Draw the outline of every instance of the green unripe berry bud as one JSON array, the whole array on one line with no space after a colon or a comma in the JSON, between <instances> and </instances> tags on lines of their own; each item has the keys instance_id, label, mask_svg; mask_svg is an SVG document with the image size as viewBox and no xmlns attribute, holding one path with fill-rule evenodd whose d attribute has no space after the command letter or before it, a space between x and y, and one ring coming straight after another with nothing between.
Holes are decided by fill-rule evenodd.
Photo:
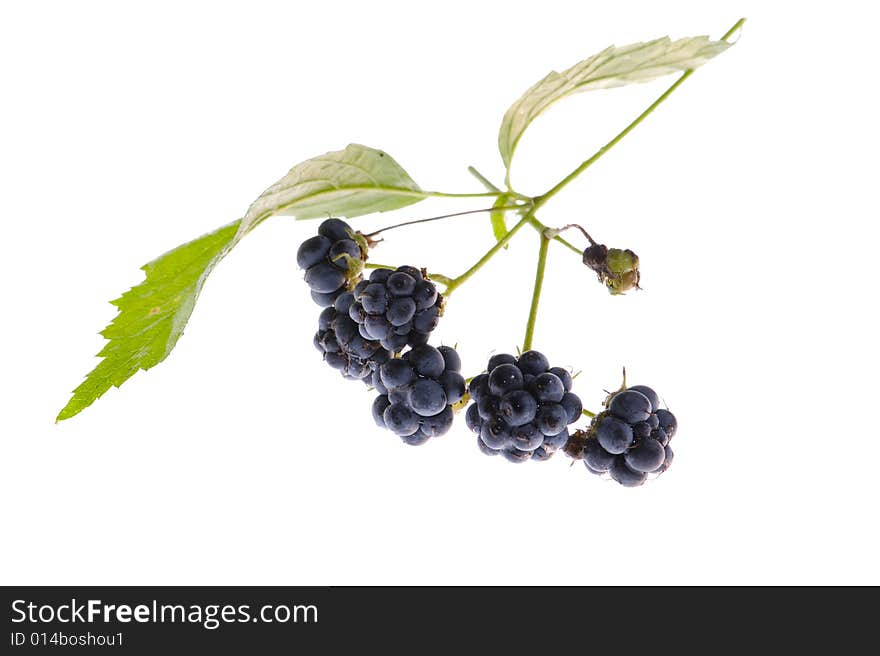
<instances>
[{"instance_id":1,"label":"green unripe berry bud","mask_svg":"<svg viewBox=\"0 0 880 656\"><path fill-rule=\"evenodd\" d=\"M628 249L625 250L613 248L608 250L606 261L608 271L612 274L622 274L639 269L639 260L635 253Z\"/></svg>"},{"instance_id":2,"label":"green unripe berry bud","mask_svg":"<svg viewBox=\"0 0 880 656\"><path fill-rule=\"evenodd\" d=\"M611 294L622 294L632 289L638 289L640 277L639 268L639 258L634 252L628 249L608 249L605 245L594 243L583 252L583 263L598 274L599 280L605 284Z\"/></svg>"},{"instance_id":3,"label":"green unripe berry bud","mask_svg":"<svg viewBox=\"0 0 880 656\"><path fill-rule=\"evenodd\" d=\"M629 249L624 250L618 249L609 249L606 261L607 265L607 274L605 282L611 294L622 294L632 289L638 289L640 277L639 268L639 257Z\"/></svg>"},{"instance_id":4,"label":"green unripe berry bud","mask_svg":"<svg viewBox=\"0 0 880 656\"><path fill-rule=\"evenodd\" d=\"M616 278L610 277L606 279L606 285L610 293L614 295L622 294L633 289L639 289L639 285L640 275L638 270L623 273Z\"/></svg>"}]
</instances>

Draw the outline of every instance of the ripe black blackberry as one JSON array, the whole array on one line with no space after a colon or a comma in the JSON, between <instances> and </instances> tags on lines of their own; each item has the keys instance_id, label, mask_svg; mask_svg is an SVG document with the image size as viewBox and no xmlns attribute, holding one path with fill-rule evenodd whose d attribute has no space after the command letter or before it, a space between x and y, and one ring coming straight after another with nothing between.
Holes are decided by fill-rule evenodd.
<instances>
[{"instance_id":1,"label":"ripe black blackberry","mask_svg":"<svg viewBox=\"0 0 880 656\"><path fill-rule=\"evenodd\" d=\"M546 460L569 440L568 425L574 423L581 415L583 409L579 397L571 392L572 376L559 366L551 368L547 357L536 351L526 351L518 357L507 354L497 354L490 358L486 372L473 378L468 389L473 402L466 412L466 422L469 428L478 435L478 447L488 455L501 455L513 462L523 462L530 459Z\"/></svg>"},{"instance_id":2,"label":"ripe black blackberry","mask_svg":"<svg viewBox=\"0 0 880 656\"><path fill-rule=\"evenodd\" d=\"M671 465L674 454L669 444L676 431L677 423L673 414L667 410L659 407L659 397L651 388L644 386L634 386L618 391L606 400L606 409L595 417L587 431L577 431L566 446L566 452L575 459L582 459L588 471L598 475L608 474L613 480L627 487L635 487L644 483L651 474L660 475Z\"/></svg>"},{"instance_id":3,"label":"ripe black blackberry","mask_svg":"<svg viewBox=\"0 0 880 656\"><path fill-rule=\"evenodd\" d=\"M361 278L364 262L367 257L367 242L361 234L355 231L345 222L336 218L329 218L321 223L318 229L318 235L308 239L300 245L297 254L297 265L305 271L305 280L311 290L312 299L321 307L330 307L342 293L354 287Z\"/></svg>"},{"instance_id":4,"label":"ripe black blackberry","mask_svg":"<svg viewBox=\"0 0 880 656\"><path fill-rule=\"evenodd\" d=\"M395 270L375 269L367 280L360 281L354 288L354 301L349 308L349 317L358 324L359 333L366 339L378 341L382 347L392 353L399 353L408 345L414 347L426 344L430 333L435 328L442 313L443 299L425 272L410 266L401 266Z\"/></svg>"},{"instance_id":5,"label":"ripe black blackberry","mask_svg":"<svg viewBox=\"0 0 880 656\"><path fill-rule=\"evenodd\" d=\"M333 368L339 370L345 379L362 380L367 384L371 384L371 375L379 365L389 360L391 354L376 341L364 339L358 330L358 325L349 317L348 308L354 300L350 291L339 294L333 306L325 308L320 314L318 330L314 338L314 344L323 355L323 359Z\"/></svg>"},{"instance_id":6,"label":"ripe black blackberry","mask_svg":"<svg viewBox=\"0 0 880 656\"><path fill-rule=\"evenodd\" d=\"M396 433L407 445L423 445L428 439L445 434L452 426L454 414L451 406L461 400L465 393L465 381L459 372L461 364L460 358L454 349L444 346L437 348L427 345L419 345L408 351L400 358L391 359L380 366L373 376L373 384L381 394L375 399L372 408L373 417L377 425Z\"/></svg>"}]
</instances>

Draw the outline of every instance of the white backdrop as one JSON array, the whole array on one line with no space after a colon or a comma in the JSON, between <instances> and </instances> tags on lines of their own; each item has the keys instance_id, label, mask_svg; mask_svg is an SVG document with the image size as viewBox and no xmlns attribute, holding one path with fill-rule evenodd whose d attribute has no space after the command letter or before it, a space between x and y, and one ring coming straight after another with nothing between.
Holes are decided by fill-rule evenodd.
<instances>
[{"instance_id":1,"label":"white backdrop","mask_svg":"<svg viewBox=\"0 0 880 656\"><path fill-rule=\"evenodd\" d=\"M322 3L3 3L0 13L3 100L0 104L2 338L0 496L0 582L8 584L880 583L876 513L878 455L874 249L877 239L874 12L863 3L837 2L832 16L817 2L565 2L517 3ZM310 343L318 313L294 264L295 248L318 224L277 218L257 229L215 270L172 357L59 426L53 420L103 344L97 333L115 314L108 301L142 278L138 267L164 251L238 217L261 191L299 161L356 141L389 151L424 188L479 192L467 164L502 178L495 136L504 109L535 80L606 47L661 36L720 35L743 14L750 19L738 44L699 71L635 132L540 212L546 224L581 223L608 245L632 248L641 256L644 292L611 298L572 253L553 245L535 343L555 363L582 370L574 390L595 410L626 364L632 382L655 386L679 418L675 465L661 478L633 491L594 478L564 457L519 466L481 455L461 416L451 434L414 449L372 425L371 394L325 367ZM527 230L452 298L435 339L459 346L468 376L480 371L491 351L512 350L523 339L537 243L535 232ZM521 144L512 176L520 190L539 194L618 131L673 80L576 96L539 118ZM479 215L393 232L374 259L459 274L493 243L487 217ZM355 220L361 230L483 203L430 201L397 212Z\"/></svg>"}]
</instances>

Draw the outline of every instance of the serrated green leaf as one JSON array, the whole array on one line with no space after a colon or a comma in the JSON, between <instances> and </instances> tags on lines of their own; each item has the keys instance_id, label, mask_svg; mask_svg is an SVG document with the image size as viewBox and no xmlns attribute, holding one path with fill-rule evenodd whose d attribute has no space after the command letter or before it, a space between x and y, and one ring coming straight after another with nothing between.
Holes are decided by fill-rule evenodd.
<instances>
[{"instance_id":1,"label":"serrated green leaf","mask_svg":"<svg viewBox=\"0 0 880 656\"><path fill-rule=\"evenodd\" d=\"M234 244L239 230L240 221L236 221L220 229L177 247L142 267L146 275L145 281L134 287L112 302L119 310L119 315L100 333L109 341L98 355L103 359L80 386L74 390L72 398L59 414L56 421L70 418L89 406L113 386L118 387L141 369L149 369L165 359L177 343L190 316L205 280L213 268Z\"/></svg>"},{"instance_id":2,"label":"serrated green leaf","mask_svg":"<svg viewBox=\"0 0 880 656\"><path fill-rule=\"evenodd\" d=\"M103 359L74 392L72 398L59 414L56 421L70 418L89 406L113 386L118 387L141 369L149 369L164 360L175 346L190 316L206 278L221 259L256 225L273 215L291 215L298 219L323 217L331 214L350 217L400 208L428 197L392 157L381 151L353 143L344 149L307 160L293 167L286 176L267 189L251 206L244 218L169 251L143 267L147 279L111 303L119 307L119 314L101 334L110 341L99 354Z\"/></svg>"},{"instance_id":3,"label":"serrated green leaf","mask_svg":"<svg viewBox=\"0 0 880 656\"><path fill-rule=\"evenodd\" d=\"M494 209L490 213L490 219L493 231L496 241L500 241L506 235L508 231L505 218L505 211ZM510 197L506 195L500 195L493 205L493 208L505 207L510 201ZM503 247L507 249L509 245L507 244Z\"/></svg>"},{"instance_id":4,"label":"serrated green leaf","mask_svg":"<svg viewBox=\"0 0 880 656\"><path fill-rule=\"evenodd\" d=\"M509 169L516 147L524 132L531 122L552 104L572 94L584 91L619 86L637 82L645 82L667 74L696 68L732 45L724 41L710 41L706 35L672 41L667 37L647 42L620 47L610 47L560 73L553 71L523 94L505 113L499 133L499 149L505 166Z\"/></svg>"},{"instance_id":5,"label":"serrated green leaf","mask_svg":"<svg viewBox=\"0 0 880 656\"><path fill-rule=\"evenodd\" d=\"M285 176L270 187L251 205L242 223L241 230L247 232L264 219L276 214L293 216L297 219L321 218L331 214L348 218L405 207L428 197L392 157L382 151L356 144L351 144L343 150L330 152L297 164Z\"/></svg>"}]
</instances>

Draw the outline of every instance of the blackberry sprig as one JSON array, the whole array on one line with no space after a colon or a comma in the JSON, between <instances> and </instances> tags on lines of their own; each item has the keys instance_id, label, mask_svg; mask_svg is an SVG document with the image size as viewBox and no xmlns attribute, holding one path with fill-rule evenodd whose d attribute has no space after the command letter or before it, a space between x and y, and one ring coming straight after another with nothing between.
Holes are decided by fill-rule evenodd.
<instances>
[{"instance_id":1,"label":"blackberry sprig","mask_svg":"<svg viewBox=\"0 0 880 656\"><path fill-rule=\"evenodd\" d=\"M59 413L57 421L70 418L141 369L148 369L163 361L178 343L207 277L224 257L252 230L274 216L314 219L337 214L349 219L394 210L434 198L481 199L482 208L405 221L363 234L338 217L322 220L315 235L299 245L296 257L314 301L322 308L313 342L327 364L347 379L362 381L380 392L373 405L375 422L415 446L450 430L456 411L467 406L466 420L483 452L517 462L549 459L558 449L583 461L590 472L607 475L624 485L635 486L665 471L673 460L669 442L676 430L675 416L660 406L654 390L643 386L623 387L610 397L599 416L586 411L572 388L572 376L532 347L551 241L572 250L614 296L641 288L640 260L632 250L606 247L570 218L558 229L539 220L549 202L645 120L702 64L729 48L744 23L742 18L717 42L703 36L674 40L663 38L622 47L610 47L560 73L551 73L527 89L504 114L496 139L505 171L503 186L496 185L472 167L468 169L486 190L450 193L420 186L388 152L355 143L299 162L251 203L240 219L175 248L144 266L146 280L113 302L121 312L102 333L110 341L100 353L102 359ZM491 357L485 372L472 378L467 392L457 352L449 347L434 348L428 344L451 295L470 280L526 226L535 229L540 237L531 302L520 356L501 354ZM603 146L539 195L522 194L511 179L511 166L519 141L532 121L548 107L574 93L652 79L677 71L681 77ZM367 262L368 252L381 241L377 236L398 228L488 212L494 239L491 248L457 276L449 277L412 266L388 267ZM577 228L590 244L582 249L562 238L560 232ZM588 429L571 432L583 413L594 418ZM593 321L588 327L599 329L604 322ZM366 268L374 269L366 280L362 274Z\"/></svg>"}]
</instances>

